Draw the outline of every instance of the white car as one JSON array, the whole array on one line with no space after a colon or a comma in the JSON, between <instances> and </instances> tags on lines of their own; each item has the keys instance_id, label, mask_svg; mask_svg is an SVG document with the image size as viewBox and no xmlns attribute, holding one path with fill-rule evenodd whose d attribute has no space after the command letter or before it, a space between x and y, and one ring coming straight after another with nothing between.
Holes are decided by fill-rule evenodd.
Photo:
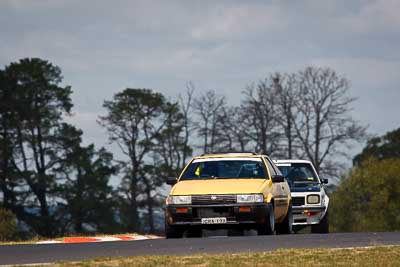
<instances>
[{"instance_id":1,"label":"white car","mask_svg":"<svg viewBox=\"0 0 400 267\"><path fill-rule=\"evenodd\" d=\"M311 226L311 233L329 233L328 209L329 203L329 198L326 193L324 186L328 183L328 179L321 179L310 161L306 160L274 160L276 165L288 181L291 190L293 221L293 230L298 231L307 226Z\"/></svg>"}]
</instances>

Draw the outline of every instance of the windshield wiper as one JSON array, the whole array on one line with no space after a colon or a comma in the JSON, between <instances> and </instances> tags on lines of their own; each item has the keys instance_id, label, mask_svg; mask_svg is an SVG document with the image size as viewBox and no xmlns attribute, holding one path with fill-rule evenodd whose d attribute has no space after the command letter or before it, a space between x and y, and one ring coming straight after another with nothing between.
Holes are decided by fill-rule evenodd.
<instances>
[{"instance_id":1,"label":"windshield wiper","mask_svg":"<svg viewBox=\"0 0 400 267\"><path fill-rule=\"evenodd\" d=\"M196 178L205 179L216 179L221 177L215 176L211 176L213 175L209 176L211 175L201 175L198 177Z\"/></svg>"}]
</instances>

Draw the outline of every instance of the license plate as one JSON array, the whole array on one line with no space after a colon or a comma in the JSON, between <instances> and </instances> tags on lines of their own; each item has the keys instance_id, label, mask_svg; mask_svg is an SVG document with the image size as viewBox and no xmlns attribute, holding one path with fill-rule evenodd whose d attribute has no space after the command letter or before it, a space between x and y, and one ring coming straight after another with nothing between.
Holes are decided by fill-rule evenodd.
<instances>
[{"instance_id":1,"label":"license plate","mask_svg":"<svg viewBox=\"0 0 400 267\"><path fill-rule=\"evenodd\" d=\"M227 222L227 219L224 217L220 217L216 218L202 218L201 221L202 224L223 224Z\"/></svg>"}]
</instances>

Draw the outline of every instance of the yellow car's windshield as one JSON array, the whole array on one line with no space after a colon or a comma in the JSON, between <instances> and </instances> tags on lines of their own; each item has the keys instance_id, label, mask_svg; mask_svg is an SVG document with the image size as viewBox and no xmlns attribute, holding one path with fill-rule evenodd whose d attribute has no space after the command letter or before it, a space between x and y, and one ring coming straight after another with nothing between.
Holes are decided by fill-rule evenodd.
<instances>
[{"instance_id":1,"label":"yellow car's windshield","mask_svg":"<svg viewBox=\"0 0 400 267\"><path fill-rule=\"evenodd\" d=\"M263 162L258 158L253 159L202 159L194 160L186 170L182 176L180 180L188 180L211 179L236 179L249 178L266 179L266 171Z\"/></svg>"}]
</instances>

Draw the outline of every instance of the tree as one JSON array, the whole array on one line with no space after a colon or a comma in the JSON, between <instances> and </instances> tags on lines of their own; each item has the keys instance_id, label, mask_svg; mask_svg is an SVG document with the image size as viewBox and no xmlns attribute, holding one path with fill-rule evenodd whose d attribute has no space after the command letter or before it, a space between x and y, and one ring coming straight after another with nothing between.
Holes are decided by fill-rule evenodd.
<instances>
[{"instance_id":1,"label":"tree","mask_svg":"<svg viewBox=\"0 0 400 267\"><path fill-rule=\"evenodd\" d=\"M333 156L337 158L342 155L347 155L345 150L355 141L361 141L365 136L365 127L362 126L350 116L351 104L356 100L348 96L349 92L349 83L347 79L336 74L335 71L329 68L322 68L308 67L303 71L298 73L296 84L299 94L296 102L296 106L298 118L293 121L293 125L304 152L307 157L313 164L318 172L325 166L324 171L327 171L330 161L329 157Z\"/></svg>"},{"instance_id":2,"label":"tree","mask_svg":"<svg viewBox=\"0 0 400 267\"><path fill-rule=\"evenodd\" d=\"M223 151L241 152L245 152L251 141L247 132L248 130L246 126L246 114L242 108L233 106L227 107L222 107L220 112L216 115L217 117L216 131L218 134L216 138L216 142L218 150Z\"/></svg>"},{"instance_id":3,"label":"tree","mask_svg":"<svg viewBox=\"0 0 400 267\"><path fill-rule=\"evenodd\" d=\"M16 217L11 211L0 207L0 242L13 240L16 236L17 232L17 228Z\"/></svg>"},{"instance_id":4,"label":"tree","mask_svg":"<svg viewBox=\"0 0 400 267\"><path fill-rule=\"evenodd\" d=\"M296 89L296 78L294 74L284 74L276 73L269 79L273 81L273 85L276 97L276 113L280 118L277 119L278 124L282 127L284 134L286 144L283 145L283 149L286 153L288 159L292 159L293 157L298 155L298 146L296 146L297 140L293 124L297 119L296 101L298 93Z\"/></svg>"},{"instance_id":5,"label":"tree","mask_svg":"<svg viewBox=\"0 0 400 267\"><path fill-rule=\"evenodd\" d=\"M199 117L196 126L198 132L198 136L203 139L202 146L203 153L210 153L214 152L218 149L218 145L217 140L221 132L218 132L218 125L220 122L218 119L218 114L222 111L226 104L226 99L224 96L220 96L216 95L215 91L210 90L206 92L194 101L194 107L195 111Z\"/></svg>"},{"instance_id":6,"label":"tree","mask_svg":"<svg viewBox=\"0 0 400 267\"><path fill-rule=\"evenodd\" d=\"M273 85L267 78L266 80L261 81L255 85L254 84L247 87L243 93L245 97L243 101L241 110L245 112L245 126L247 130L248 137L255 143L255 150L261 153L270 155L279 154L279 142L281 134L278 128L278 119L276 111L276 97Z\"/></svg>"},{"instance_id":7,"label":"tree","mask_svg":"<svg viewBox=\"0 0 400 267\"><path fill-rule=\"evenodd\" d=\"M102 148L96 152L93 144L86 146L82 146L82 132L74 127L64 123L60 130L58 142L60 151L64 153L57 156L62 157L63 161L56 170L59 184L59 195L66 203L59 209L60 217L60 221L65 221L64 229L69 232L72 224L73 232L82 233L90 230L103 233L108 232L112 232L116 227L114 208L115 204L112 197L113 191L112 187L108 184L112 175L116 174L117 170L117 166L112 163L113 155ZM84 225L90 226L90 229L85 228Z\"/></svg>"},{"instance_id":8,"label":"tree","mask_svg":"<svg viewBox=\"0 0 400 267\"><path fill-rule=\"evenodd\" d=\"M15 169L12 164L12 160L15 152L16 140L16 132L15 130L17 122L15 119L16 115L16 111L15 104L16 106L15 91L12 87L12 83L2 70L0 70L0 129L0 187L3 197L2 205L7 209L12 209L16 204L17 193L15 189L18 183L18 180L15 174Z\"/></svg>"},{"instance_id":9,"label":"tree","mask_svg":"<svg viewBox=\"0 0 400 267\"><path fill-rule=\"evenodd\" d=\"M123 153L127 156L128 160L126 163L124 181L122 184L121 192L125 192L127 202L125 207L127 226L128 231L135 231L139 230L138 196L141 192L138 187L142 179L141 172L146 158L154 147L154 143L156 138L164 127L165 123L162 116L166 102L165 98L159 93L154 92L148 89L128 89L116 94L112 101L105 101L103 106L107 111L107 115L99 117L99 122L108 132L110 141L117 143Z\"/></svg>"},{"instance_id":10,"label":"tree","mask_svg":"<svg viewBox=\"0 0 400 267\"><path fill-rule=\"evenodd\" d=\"M192 108L193 100L193 95L195 90L195 86L192 82L188 82L186 86L186 95L184 96L180 95L178 96L180 108L183 116L184 137L184 141L183 144L184 148L182 156L182 161L181 168L184 168L186 163L187 158L193 153L192 149L191 149L189 144L190 140L190 136L193 130L193 123L191 119L191 114L193 107Z\"/></svg>"},{"instance_id":11,"label":"tree","mask_svg":"<svg viewBox=\"0 0 400 267\"><path fill-rule=\"evenodd\" d=\"M368 142L366 146L361 153L355 156L353 160L354 165L358 165L364 160L370 157L374 157L378 159L400 158L400 128L392 131L385 134L384 136L371 138Z\"/></svg>"},{"instance_id":12,"label":"tree","mask_svg":"<svg viewBox=\"0 0 400 267\"><path fill-rule=\"evenodd\" d=\"M4 72L7 77L14 94L10 112L13 114L15 137L15 144L13 153L12 163L17 175L23 179L26 185L30 189L19 195L24 199L19 199L20 205L12 207L18 218L24 220L38 233L45 236L52 236L56 234L57 229L50 210L49 204L50 194L53 190L55 185L55 177L52 169L58 162L58 158L53 155L57 152L53 150L55 144L57 129L60 125L63 114L68 114L72 106L70 96L72 90L69 86L63 87L59 85L62 80L61 69L49 62L38 58L23 59L6 67ZM35 213L38 208L39 216ZM31 212L27 211L29 206Z\"/></svg>"},{"instance_id":13,"label":"tree","mask_svg":"<svg viewBox=\"0 0 400 267\"><path fill-rule=\"evenodd\" d=\"M350 172L348 178L344 179L332 196L331 201L331 222L337 231L396 231L400 230L400 217L399 213L400 205L400 159L381 159L369 158L363 161Z\"/></svg>"},{"instance_id":14,"label":"tree","mask_svg":"<svg viewBox=\"0 0 400 267\"><path fill-rule=\"evenodd\" d=\"M157 189L165 182L166 177L177 176L181 168L185 163L185 157L191 150L187 142L187 117L181 112L179 104L166 102L164 107L162 115L164 123L163 129L155 136L154 145L151 153L153 161L143 167L142 177L143 179L145 195L146 195L145 203L148 210L149 231L154 233L155 229L154 214L154 210L162 205L165 198L163 197L161 192L157 192Z\"/></svg>"},{"instance_id":15,"label":"tree","mask_svg":"<svg viewBox=\"0 0 400 267\"><path fill-rule=\"evenodd\" d=\"M165 103L162 116L164 126L155 137L154 141L153 156L153 162L159 166L159 171L162 175L162 177L166 177L177 174L180 169L185 163L185 157L191 150L187 143L186 128L187 119L181 111L178 103Z\"/></svg>"},{"instance_id":16,"label":"tree","mask_svg":"<svg viewBox=\"0 0 400 267\"><path fill-rule=\"evenodd\" d=\"M155 160L152 164L145 164L141 170L142 184L142 192L145 193L140 206L147 209L147 220L148 232L152 233L156 233L155 217L155 213L157 209L163 205L165 198L159 190L156 190L162 185L165 180L164 171L163 166L158 166L158 161Z\"/></svg>"}]
</instances>

